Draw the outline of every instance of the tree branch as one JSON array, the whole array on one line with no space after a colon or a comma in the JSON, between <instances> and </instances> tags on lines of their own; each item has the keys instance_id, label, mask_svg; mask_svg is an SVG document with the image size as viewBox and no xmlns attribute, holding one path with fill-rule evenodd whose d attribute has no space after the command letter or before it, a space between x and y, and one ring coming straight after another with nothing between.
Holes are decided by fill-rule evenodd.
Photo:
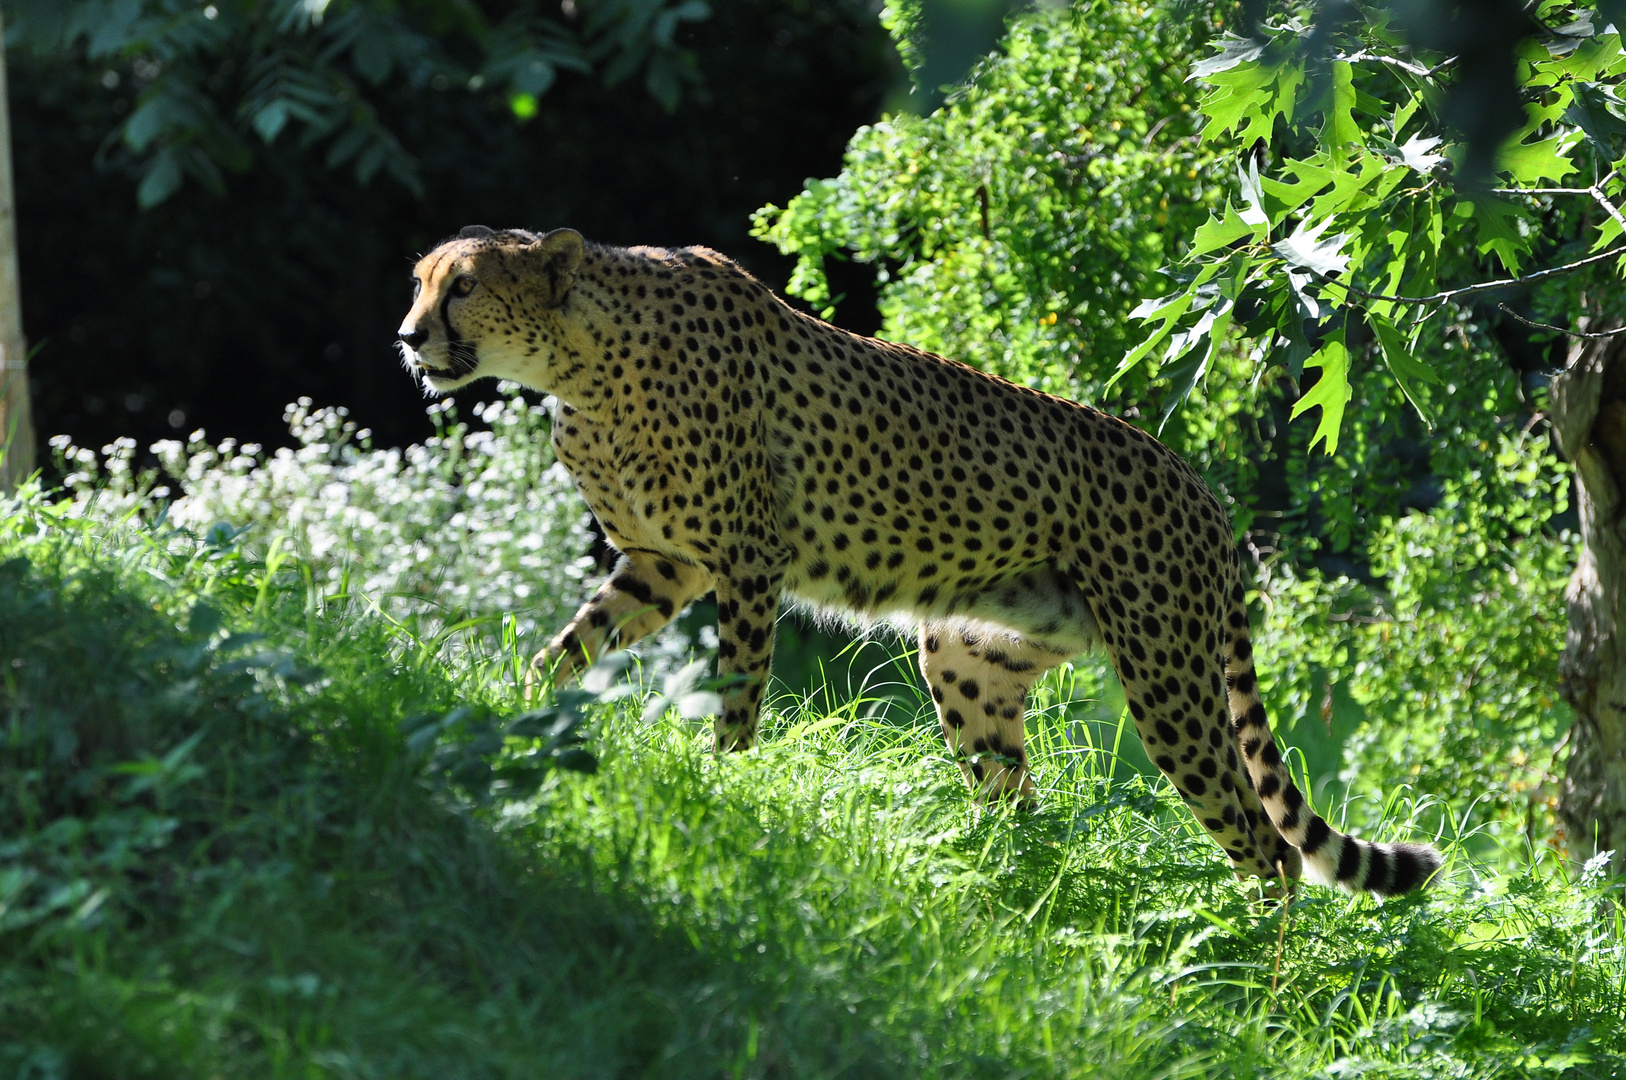
<instances>
[{"instance_id":1,"label":"tree branch","mask_svg":"<svg viewBox=\"0 0 1626 1080\"><path fill-rule=\"evenodd\" d=\"M1602 332L1588 332L1571 330L1554 325L1533 321L1513 310L1505 303L1499 303L1497 308L1518 322L1532 328L1552 331L1580 339L1600 339L1616 336L1626 332L1626 326Z\"/></svg>"},{"instance_id":2,"label":"tree branch","mask_svg":"<svg viewBox=\"0 0 1626 1080\"><path fill-rule=\"evenodd\" d=\"M1620 170L1614 169L1588 188L1501 188L1491 189L1493 194L1558 195L1587 195L1593 198L1616 222L1626 234L1626 217L1608 198L1603 190L1604 186L1616 178Z\"/></svg>"},{"instance_id":3,"label":"tree branch","mask_svg":"<svg viewBox=\"0 0 1626 1080\"><path fill-rule=\"evenodd\" d=\"M1446 303L1471 295L1535 283L1626 254L1626 244L1575 261L1522 276L1479 283L1420 297L1390 295L1370 292L1346 283L1328 282L1365 299L1397 303L1423 305Z\"/></svg>"},{"instance_id":4,"label":"tree branch","mask_svg":"<svg viewBox=\"0 0 1626 1080\"><path fill-rule=\"evenodd\" d=\"M1606 196L1602 189L1603 184L1607 182L1615 176L1613 170L1610 176L1592 186L1589 191L1594 198L1610 215L1626 234L1626 217L1623 217L1621 210L1614 205Z\"/></svg>"}]
</instances>

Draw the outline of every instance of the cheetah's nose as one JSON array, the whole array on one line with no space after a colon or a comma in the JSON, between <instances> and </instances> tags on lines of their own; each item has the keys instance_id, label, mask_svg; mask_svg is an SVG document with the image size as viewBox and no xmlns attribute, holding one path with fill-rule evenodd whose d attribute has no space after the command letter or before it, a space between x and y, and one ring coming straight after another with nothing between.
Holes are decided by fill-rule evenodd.
<instances>
[{"instance_id":1,"label":"cheetah's nose","mask_svg":"<svg viewBox=\"0 0 1626 1080\"><path fill-rule=\"evenodd\" d=\"M410 348L415 350L422 346L428 339L429 333L421 328L404 326L398 331L399 340Z\"/></svg>"}]
</instances>

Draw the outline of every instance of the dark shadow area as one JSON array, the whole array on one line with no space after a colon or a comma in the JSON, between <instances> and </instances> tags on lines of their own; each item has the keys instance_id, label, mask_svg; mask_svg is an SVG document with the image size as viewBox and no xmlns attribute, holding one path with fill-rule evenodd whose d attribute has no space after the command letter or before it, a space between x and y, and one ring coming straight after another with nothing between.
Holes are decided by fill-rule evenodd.
<instances>
[{"instance_id":1,"label":"dark shadow area","mask_svg":"<svg viewBox=\"0 0 1626 1080\"><path fill-rule=\"evenodd\" d=\"M205 427L211 436L286 445L282 406L303 395L325 405L343 405L386 446L429 435L420 392L400 368L392 338L410 299L409 270L415 257L467 223L542 229L568 225L597 241L616 244L707 245L732 256L774 288L782 288L792 263L749 235L751 212L794 196L808 177L835 174L852 130L875 119L899 72L895 52L869 5L855 0L823 4L738 0L680 32L681 44L695 52L703 82L670 115L634 79L609 89L596 77L566 76L539 101L537 116L521 122L501 95L392 82L380 89L380 110L420 165L426 191L420 199L380 174L365 187L287 134L262 152L263 168L225 177L221 196L190 183L152 211L137 210L134 181L111 167L106 137L135 103L136 78L123 61L64 65L15 56L10 74L25 332L37 350L32 363L36 424L43 438L62 432L93 448L121 435L145 445ZM848 296L838 315L857 329L874 330L873 274L860 266L838 276ZM219 84L226 95L244 74L222 68Z\"/></svg>"}]
</instances>

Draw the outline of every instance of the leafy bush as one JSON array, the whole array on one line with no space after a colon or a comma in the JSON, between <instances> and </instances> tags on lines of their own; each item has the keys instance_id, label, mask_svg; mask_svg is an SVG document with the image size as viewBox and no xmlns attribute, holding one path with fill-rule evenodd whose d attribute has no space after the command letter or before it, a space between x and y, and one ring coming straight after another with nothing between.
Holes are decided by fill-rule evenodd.
<instances>
[{"instance_id":1,"label":"leafy bush","mask_svg":"<svg viewBox=\"0 0 1626 1080\"><path fill-rule=\"evenodd\" d=\"M1211 158L1198 152L1184 75L1186 29L1139 4L1095 4L1013 22L1001 53L980 65L976 80L929 117L898 115L859 130L849 144L842 174L833 180L812 182L783 208L769 205L756 214L756 234L799 259L788 291L823 309L834 305L823 267L827 258L850 258L878 266L885 335L1053 392L1097 397L1107 373L1132 342L1117 315L1127 299L1140 295L1224 194L1210 179ZM894 33L907 36L911 23L894 12Z\"/></svg>"},{"instance_id":2,"label":"leafy bush","mask_svg":"<svg viewBox=\"0 0 1626 1080\"><path fill-rule=\"evenodd\" d=\"M1347 691L1360 716L1344 738L1341 780L1373 816L1391 793L1404 786L1438 799L1458 833L1522 829L1529 839L1561 843L1556 820L1555 756L1573 717L1555 691L1566 629L1564 591L1576 544L1573 534L1549 535L1551 517L1566 510L1559 467L1545 438L1502 440L1477 473L1447 484L1440 508L1386 520L1373 530L1370 548L1378 584L1298 573L1286 558L1268 562L1259 588L1267 616L1257 637L1263 693L1274 717L1290 732L1332 721L1334 695ZM1519 508L1513 515L1491 514L1492 506ZM1487 490L1504 484L1518 491Z\"/></svg>"}]
</instances>

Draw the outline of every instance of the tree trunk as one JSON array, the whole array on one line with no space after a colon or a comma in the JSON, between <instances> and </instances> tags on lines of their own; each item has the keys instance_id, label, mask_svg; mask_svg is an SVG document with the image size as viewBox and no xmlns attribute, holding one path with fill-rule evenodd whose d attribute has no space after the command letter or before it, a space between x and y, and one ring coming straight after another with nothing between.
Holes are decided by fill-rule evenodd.
<instances>
[{"instance_id":1,"label":"tree trunk","mask_svg":"<svg viewBox=\"0 0 1626 1080\"><path fill-rule=\"evenodd\" d=\"M34 470L36 452L26 363L27 353L21 318L16 240L16 222L4 50L0 44L0 449L0 491L11 491ZM0 42L3 42L4 26L0 19Z\"/></svg>"},{"instance_id":2,"label":"tree trunk","mask_svg":"<svg viewBox=\"0 0 1626 1080\"><path fill-rule=\"evenodd\" d=\"M1626 874L1626 639L1622 638L1626 577L1626 337L1575 340L1566 369L1553 380L1552 418L1563 450L1575 465L1574 497L1578 505L1583 547L1567 593L1569 628L1560 670L1561 691L1576 713L1559 807L1571 857L1577 865L1603 851L1614 851L1610 869L1617 875Z\"/></svg>"}]
</instances>

